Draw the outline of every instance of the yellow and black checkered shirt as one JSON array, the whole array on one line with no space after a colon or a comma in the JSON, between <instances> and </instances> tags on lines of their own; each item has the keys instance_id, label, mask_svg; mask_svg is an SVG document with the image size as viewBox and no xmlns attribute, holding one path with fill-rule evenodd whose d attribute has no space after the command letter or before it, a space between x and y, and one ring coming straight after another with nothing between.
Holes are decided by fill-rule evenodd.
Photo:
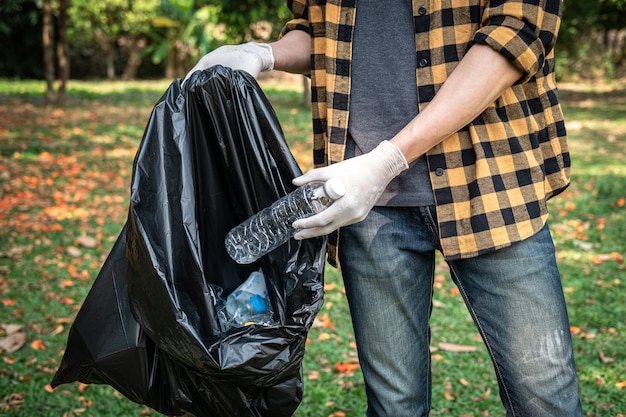
<instances>
[{"instance_id":1,"label":"yellow and black checkered shirt","mask_svg":"<svg viewBox=\"0 0 626 417\"><path fill-rule=\"evenodd\" d=\"M450 260L477 256L527 238L542 228L548 216L546 201L566 188L569 183L570 160L563 117L558 99L554 73L554 47L560 23L561 0L517 0L505 1L471 0L412 0L415 39L417 96L420 110L426 107L473 43L486 44L506 57L525 75L471 123L430 150L427 159L436 204L441 246L445 257ZM312 38L311 75L315 166L322 166L342 161L344 156L350 107L351 50L357 0L289 0L288 4L295 16L282 31L305 30ZM335 265L338 234L329 237L329 261Z\"/></svg>"}]
</instances>

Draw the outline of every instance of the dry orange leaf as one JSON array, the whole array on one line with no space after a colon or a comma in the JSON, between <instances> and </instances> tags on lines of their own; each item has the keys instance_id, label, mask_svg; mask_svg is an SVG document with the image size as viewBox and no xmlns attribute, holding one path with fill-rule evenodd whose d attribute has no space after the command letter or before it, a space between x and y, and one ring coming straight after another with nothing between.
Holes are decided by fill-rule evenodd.
<instances>
[{"instance_id":1,"label":"dry orange leaf","mask_svg":"<svg viewBox=\"0 0 626 417\"><path fill-rule=\"evenodd\" d=\"M358 362L359 361L355 359L353 360L348 360L344 362L340 362L338 361L335 365L335 370L339 373L344 373L353 372L359 369L360 365Z\"/></svg>"},{"instance_id":2,"label":"dry orange leaf","mask_svg":"<svg viewBox=\"0 0 626 417\"><path fill-rule=\"evenodd\" d=\"M616 387L621 390L621 389L626 388L626 381L622 381L617 383L616 382Z\"/></svg>"},{"instance_id":3,"label":"dry orange leaf","mask_svg":"<svg viewBox=\"0 0 626 417\"><path fill-rule=\"evenodd\" d=\"M37 339L33 341L30 346L34 349L37 350L45 350L46 348L45 344L44 343L41 339Z\"/></svg>"},{"instance_id":4,"label":"dry orange leaf","mask_svg":"<svg viewBox=\"0 0 626 417\"><path fill-rule=\"evenodd\" d=\"M60 285L64 288L67 287L71 287L75 285L75 282L71 280L67 279L66 279L62 281Z\"/></svg>"},{"instance_id":5,"label":"dry orange leaf","mask_svg":"<svg viewBox=\"0 0 626 417\"><path fill-rule=\"evenodd\" d=\"M317 339L317 341L325 341L330 339L330 335L327 333L320 333L320 334Z\"/></svg>"},{"instance_id":6,"label":"dry orange leaf","mask_svg":"<svg viewBox=\"0 0 626 417\"><path fill-rule=\"evenodd\" d=\"M2 358L5 363L9 365L11 365L15 363L15 358L3 356Z\"/></svg>"},{"instance_id":7,"label":"dry orange leaf","mask_svg":"<svg viewBox=\"0 0 626 417\"><path fill-rule=\"evenodd\" d=\"M314 319L313 328L325 328L334 329L334 324L333 324L331 319L328 315L324 314L325 315L320 315L318 316Z\"/></svg>"}]
</instances>

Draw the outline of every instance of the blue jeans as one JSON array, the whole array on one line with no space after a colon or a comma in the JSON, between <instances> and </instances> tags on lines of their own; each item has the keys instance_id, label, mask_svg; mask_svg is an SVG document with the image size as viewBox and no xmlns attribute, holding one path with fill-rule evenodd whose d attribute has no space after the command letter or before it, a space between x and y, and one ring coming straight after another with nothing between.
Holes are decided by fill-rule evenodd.
<instances>
[{"instance_id":1,"label":"blue jeans","mask_svg":"<svg viewBox=\"0 0 626 417\"><path fill-rule=\"evenodd\" d=\"M431 401L430 337L429 320L432 309L435 251L439 249L434 209L425 207L405 208L375 207L364 221L341 229L340 261L352 317L368 401L367 417L416 417L428 415ZM457 285L491 357L499 385L500 396L508 416L533 417L582 417L578 385L567 313L550 231L547 227L527 240L479 257L449 262L452 278Z\"/></svg>"}]
</instances>

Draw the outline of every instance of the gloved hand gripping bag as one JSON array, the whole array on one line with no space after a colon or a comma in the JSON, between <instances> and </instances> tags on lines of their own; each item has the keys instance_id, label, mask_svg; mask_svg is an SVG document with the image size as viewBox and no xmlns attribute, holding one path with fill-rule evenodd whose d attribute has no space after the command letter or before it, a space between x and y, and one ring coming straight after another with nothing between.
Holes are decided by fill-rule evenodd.
<instances>
[{"instance_id":1,"label":"gloved hand gripping bag","mask_svg":"<svg viewBox=\"0 0 626 417\"><path fill-rule=\"evenodd\" d=\"M323 301L324 239L293 240L250 265L238 265L229 257L224 246L224 236L234 226L295 188L290 181L301 172L288 148L275 113L256 81L247 73L218 66L194 73L181 88L180 79L173 82L153 110L134 162L128 220L72 326L65 355L51 385L75 381L109 384L137 403L145 404L169 416L189 411L199 417L291 416L302 399L302 362L307 334ZM217 311L222 300L254 271L260 269L265 274L277 325L265 326L255 325L221 332Z\"/></svg>"}]
</instances>

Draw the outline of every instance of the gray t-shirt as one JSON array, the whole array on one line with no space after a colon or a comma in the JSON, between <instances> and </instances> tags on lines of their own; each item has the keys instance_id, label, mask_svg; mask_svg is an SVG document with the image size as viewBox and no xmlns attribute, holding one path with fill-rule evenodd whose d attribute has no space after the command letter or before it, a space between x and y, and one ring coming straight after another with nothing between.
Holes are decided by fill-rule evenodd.
<instances>
[{"instance_id":1,"label":"gray t-shirt","mask_svg":"<svg viewBox=\"0 0 626 417\"><path fill-rule=\"evenodd\" d=\"M411 0L386 0L383 5L377 0L359 0L357 4L352 55L351 92L350 101L349 136L345 157L357 156L370 151L383 140L390 139L417 115L416 58ZM396 178L390 183L377 205L400 206L421 206L435 204L425 159L422 157L412 163L409 169Z\"/></svg>"}]
</instances>

